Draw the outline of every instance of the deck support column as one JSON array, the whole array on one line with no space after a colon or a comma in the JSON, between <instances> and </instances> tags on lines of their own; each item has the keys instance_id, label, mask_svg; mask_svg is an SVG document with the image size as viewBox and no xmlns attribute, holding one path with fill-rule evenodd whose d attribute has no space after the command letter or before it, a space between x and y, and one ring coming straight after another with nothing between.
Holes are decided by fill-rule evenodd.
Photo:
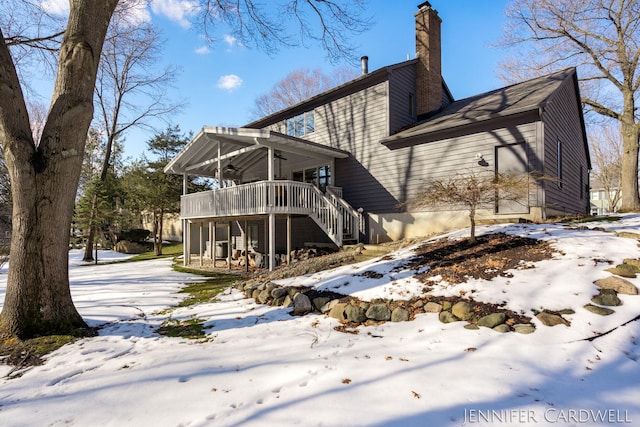
<instances>
[{"instance_id":1,"label":"deck support column","mask_svg":"<svg viewBox=\"0 0 640 427\"><path fill-rule=\"evenodd\" d=\"M243 242L245 254L245 272L249 272L249 263L248 242L248 232L247 234L248 228L248 223L245 219L244 224L244 233Z\"/></svg>"},{"instance_id":2,"label":"deck support column","mask_svg":"<svg viewBox=\"0 0 640 427\"><path fill-rule=\"evenodd\" d=\"M184 266L188 266L190 263L190 244L191 240L190 237L191 229L191 222L188 220L184 220L183 235L184 233L183 240L183 262Z\"/></svg>"},{"instance_id":3,"label":"deck support column","mask_svg":"<svg viewBox=\"0 0 640 427\"><path fill-rule=\"evenodd\" d=\"M188 231L189 227L188 225L189 221L183 218L182 223L183 245L183 265L186 266L188 265L188 244L187 246L188 240ZM187 195L188 185L188 175L183 173L183 195Z\"/></svg>"},{"instance_id":4,"label":"deck support column","mask_svg":"<svg viewBox=\"0 0 640 427\"><path fill-rule=\"evenodd\" d=\"M231 268L231 245L232 239L231 232L232 228L231 221L229 221L227 225L227 259L228 269L230 272Z\"/></svg>"},{"instance_id":5,"label":"deck support column","mask_svg":"<svg viewBox=\"0 0 640 427\"><path fill-rule=\"evenodd\" d=\"M287 256L286 254L287 265L291 265L291 250L292 252L291 243L291 214L287 215L287 221L286 225L287 229Z\"/></svg>"},{"instance_id":6,"label":"deck support column","mask_svg":"<svg viewBox=\"0 0 640 427\"><path fill-rule=\"evenodd\" d=\"M214 222L209 222L209 232L210 250L210 254L209 254L213 264L214 269L215 267L215 256L216 244L217 224L214 220Z\"/></svg>"},{"instance_id":7,"label":"deck support column","mask_svg":"<svg viewBox=\"0 0 640 427\"><path fill-rule=\"evenodd\" d=\"M268 242L269 264L269 270L273 271L275 267L275 215L272 210L268 218ZM268 180L272 183L269 187L269 204L271 208L275 208L276 205L275 200L275 187L273 183L275 179L274 168L275 170L275 151L273 147L268 147Z\"/></svg>"},{"instance_id":8,"label":"deck support column","mask_svg":"<svg viewBox=\"0 0 640 427\"><path fill-rule=\"evenodd\" d=\"M199 266L201 267L203 266L203 262L204 242L203 231L204 227L203 226L203 222L200 222L199 225Z\"/></svg>"},{"instance_id":9,"label":"deck support column","mask_svg":"<svg viewBox=\"0 0 640 427\"><path fill-rule=\"evenodd\" d=\"M275 267L275 214L271 213L273 214L269 214L269 271L273 271Z\"/></svg>"}]
</instances>

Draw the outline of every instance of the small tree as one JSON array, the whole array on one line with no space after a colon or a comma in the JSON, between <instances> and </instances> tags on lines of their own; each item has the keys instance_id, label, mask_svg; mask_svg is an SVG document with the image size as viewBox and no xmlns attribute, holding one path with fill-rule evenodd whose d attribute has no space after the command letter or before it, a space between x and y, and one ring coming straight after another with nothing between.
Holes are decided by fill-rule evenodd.
<instances>
[{"instance_id":1,"label":"small tree","mask_svg":"<svg viewBox=\"0 0 640 427\"><path fill-rule=\"evenodd\" d=\"M616 212L621 199L620 185L622 181L622 164L623 154L622 145L619 134L619 128L610 122L608 126L604 126L590 132L591 150L591 156L593 163L593 170L592 175L600 184L606 193L608 208L608 212Z\"/></svg>"},{"instance_id":2,"label":"small tree","mask_svg":"<svg viewBox=\"0 0 640 427\"><path fill-rule=\"evenodd\" d=\"M126 195L126 208L141 215L148 214L152 217L152 231L155 255L162 255L162 247L164 223L167 214L179 213L180 207L180 199L183 184L181 176L164 174L164 168L172 158L176 156L191 138L181 133L179 126L168 128L147 141L148 151L155 156L155 160L150 160L145 157L131 165L125 175L124 180ZM189 185L195 189L196 184L190 180ZM198 186L199 191L203 190L204 186Z\"/></svg>"},{"instance_id":3,"label":"small tree","mask_svg":"<svg viewBox=\"0 0 640 427\"><path fill-rule=\"evenodd\" d=\"M472 171L464 174L458 174L444 178L435 178L427 180L419 192L405 203L410 207L420 209L437 207L442 208L464 208L468 210L470 226L470 237L469 242L474 245L477 241L475 233L476 221L476 213L479 208L486 207L494 208L497 200L517 202L521 201L528 191L530 179L529 175L501 174L490 172L477 173Z\"/></svg>"},{"instance_id":4,"label":"small tree","mask_svg":"<svg viewBox=\"0 0 640 427\"><path fill-rule=\"evenodd\" d=\"M119 192L117 179L111 172L104 181L97 176L92 179L85 189L77 204L76 221L84 232L86 238L92 235L91 245L93 246L95 236L104 236L107 231L110 235L114 234L113 225L118 214L117 209L118 194ZM95 240L95 257L90 258L97 263L98 259L98 251L97 240ZM91 251L92 247L88 246L86 250Z\"/></svg>"}]
</instances>

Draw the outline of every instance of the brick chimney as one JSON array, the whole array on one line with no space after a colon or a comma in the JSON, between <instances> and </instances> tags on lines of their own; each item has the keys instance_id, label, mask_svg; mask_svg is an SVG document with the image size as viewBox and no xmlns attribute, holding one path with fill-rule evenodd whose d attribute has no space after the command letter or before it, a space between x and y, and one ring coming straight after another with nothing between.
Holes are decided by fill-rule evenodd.
<instances>
[{"instance_id":1,"label":"brick chimney","mask_svg":"<svg viewBox=\"0 0 640 427\"><path fill-rule=\"evenodd\" d=\"M442 103L441 51L441 19L428 1L426 1L418 6L419 10L415 15L416 23L416 55L418 59L416 74L416 100L418 116L428 113L439 108Z\"/></svg>"}]
</instances>

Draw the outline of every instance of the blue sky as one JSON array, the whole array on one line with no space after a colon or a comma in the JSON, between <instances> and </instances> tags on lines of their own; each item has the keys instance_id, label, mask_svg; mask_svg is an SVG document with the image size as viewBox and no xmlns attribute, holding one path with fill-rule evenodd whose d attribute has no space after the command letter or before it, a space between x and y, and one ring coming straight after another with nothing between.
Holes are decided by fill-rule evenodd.
<instances>
[{"instance_id":1,"label":"blue sky","mask_svg":"<svg viewBox=\"0 0 640 427\"><path fill-rule=\"evenodd\" d=\"M251 111L255 99L291 71L302 68L320 68L329 73L336 64L330 64L321 48L315 45L295 48L283 48L275 55L270 56L260 51L241 46L225 35L224 28L220 30L219 39L214 46L206 46L196 27L188 25L187 17L180 6L189 0L152 0L149 15L163 32L165 39L163 62L177 64L181 69L174 88L167 90L173 97L183 99L187 104L182 112L173 116L170 122L180 125L182 130L196 132L204 126L241 126L251 121ZM491 46L501 34L504 18L504 10L509 0L430 0L442 19L442 47L443 75L456 100L503 86L495 74L503 52ZM369 0L366 14L372 18L372 25L368 31L353 38L353 44L358 46L357 55L368 55L370 71L406 60L408 55L413 58L415 53L414 14L421 0ZM126 135L125 157L139 157L144 150L146 141L153 136L149 131L133 130ZM59 0L44 0L52 4L64 4ZM353 67L359 71L359 64Z\"/></svg>"}]
</instances>

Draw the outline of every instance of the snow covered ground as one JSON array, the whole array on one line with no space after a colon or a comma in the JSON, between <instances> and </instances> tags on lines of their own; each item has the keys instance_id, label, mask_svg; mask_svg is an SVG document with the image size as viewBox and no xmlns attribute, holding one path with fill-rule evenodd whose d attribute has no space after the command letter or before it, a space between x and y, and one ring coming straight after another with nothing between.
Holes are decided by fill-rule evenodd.
<instances>
[{"instance_id":1,"label":"snow covered ground","mask_svg":"<svg viewBox=\"0 0 640 427\"><path fill-rule=\"evenodd\" d=\"M170 260L91 266L83 266L73 251L70 256L72 292L79 311L91 326L101 326L100 335L67 345L50 355L44 365L32 368L17 379L4 378L11 368L0 365L0 426L394 426L531 425L590 426L610 424L640 426L640 320L620 326L640 314L640 296L619 295L624 303L606 318L582 309L598 291L593 281L609 276L605 260L621 263L624 258L640 258L638 242L608 232L572 229L565 225L514 225L483 226L478 232L499 231L547 240L562 254L535 264L535 268L514 271L514 277L437 286L436 291L446 296L474 290L475 299L488 302L508 301L507 308L533 316L532 310L572 308L571 326L545 327L534 317L534 334L498 333L490 329L464 330L464 322L442 324L435 314L420 314L414 321L359 328L359 335L336 332L337 321L321 315L289 316L289 310L259 305L234 290L226 291L217 302L159 313L185 296L176 293L185 282L198 281L198 277L171 271ZM411 247L392 254L395 259L374 260L281 282L312 285L363 298L408 298L422 289L409 270L394 269L413 254ZM153 331L170 316L175 319L206 318L208 342L160 336ZM629 215L619 222L588 223L588 227L640 233L640 216ZM379 280L356 275L370 269L385 275ZM0 301L4 296L6 271L0 273ZM611 333L589 342L583 339L614 329ZM640 288L640 279L627 279Z\"/></svg>"}]
</instances>

